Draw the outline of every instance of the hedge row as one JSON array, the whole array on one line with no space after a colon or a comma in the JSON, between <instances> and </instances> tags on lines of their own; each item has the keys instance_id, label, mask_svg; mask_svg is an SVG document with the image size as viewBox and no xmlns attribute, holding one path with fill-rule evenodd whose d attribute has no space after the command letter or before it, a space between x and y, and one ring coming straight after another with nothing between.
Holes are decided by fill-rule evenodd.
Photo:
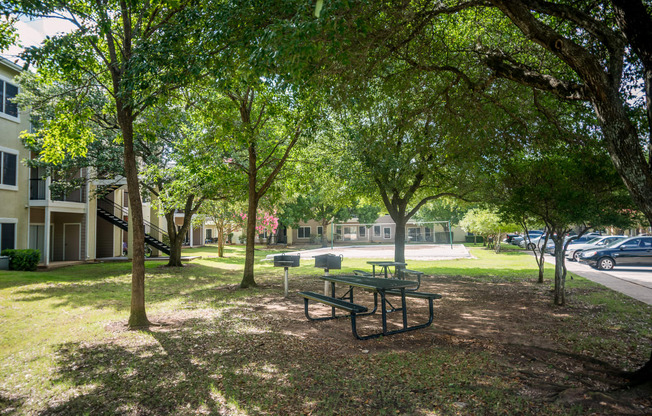
<instances>
[{"instance_id":1,"label":"hedge row","mask_svg":"<svg viewBox=\"0 0 652 416\"><path fill-rule=\"evenodd\" d=\"M10 256L9 270L28 271L35 271L40 260L41 255L39 250L33 249L5 249L0 254L2 256Z\"/></svg>"}]
</instances>

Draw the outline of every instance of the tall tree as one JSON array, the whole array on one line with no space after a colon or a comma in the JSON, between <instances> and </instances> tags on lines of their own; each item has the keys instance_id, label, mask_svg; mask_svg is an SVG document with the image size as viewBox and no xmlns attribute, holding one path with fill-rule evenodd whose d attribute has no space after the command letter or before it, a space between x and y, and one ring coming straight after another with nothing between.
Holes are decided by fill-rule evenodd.
<instances>
[{"instance_id":1,"label":"tall tree","mask_svg":"<svg viewBox=\"0 0 652 416\"><path fill-rule=\"evenodd\" d=\"M238 214L242 212L244 208L239 206L240 204L224 199L219 200L207 200L202 206L200 211L202 215L211 220L215 225L217 230L218 246L218 257L224 257L224 247L227 241L228 236L241 228L241 222L239 219Z\"/></svg>"},{"instance_id":2,"label":"tall tree","mask_svg":"<svg viewBox=\"0 0 652 416\"><path fill-rule=\"evenodd\" d=\"M453 103L444 97L436 95L434 90L450 88L445 79L429 83L417 81L411 86L401 83L390 86L385 91L380 88L370 90L372 99L360 107L354 107L346 118L342 119L338 134L343 137L343 147L339 152L347 157L341 162L343 175L347 175L351 182L358 182L357 186L379 195L388 213L396 224L395 239L395 261L404 261L406 223L428 202L446 196L462 196L470 193L472 176L462 167L472 162L474 151L462 151L456 129L446 122L445 107Z\"/></svg>"},{"instance_id":3,"label":"tall tree","mask_svg":"<svg viewBox=\"0 0 652 416\"><path fill-rule=\"evenodd\" d=\"M622 226L627 224L629 219L628 212L631 207L631 199L606 154L600 149L586 147L579 149L568 146L561 146L557 148L535 154L524 155L506 163L499 181L502 197L501 210L513 219L529 215L543 222L555 245L555 265L554 304L565 305L565 284L566 272L564 252L569 241L565 238L576 226L581 228L580 235L589 229L613 224Z\"/></svg>"},{"instance_id":4,"label":"tall tree","mask_svg":"<svg viewBox=\"0 0 652 416\"><path fill-rule=\"evenodd\" d=\"M102 115L91 112L85 103L89 98L87 90L98 90L105 94L108 103L104 110L114 117L119 128L118 137L123 147L125 173L129 190L129 199L134 227L131 310L128 325L133 328L149 325L145 307L144 229L141 196L138 178L138 163L134 146L134 125L139 116L161 96L200 71L198 57L202 56L201 51L189 54L192 23L199 20L187 1L177 2L130 2L123 0L112 0L69 2L48 1L38 2L17 0L3 4L11 11L32 18L54 17L67 20L75 25L77 29L69 33L47 38L42 45L27 49L23 56L26 61L37 66L38 73L44 83L63 83L72 87L71 93L80 105L60 109L56 121L49 126L49 136L55 145L44 149L44 158L55 161L62 156L58 152L62 145L73 143L71 151L83 154L87 144L95 139L92 133L85 125L89 119L101 120Z\"/></svg>"},{"instance_id":5,"label":"tall tree","mask_svg":"<svg viewBox=\"0 0 652 416\"><path fill-rule=\"evenodd\" d=\"M214 155L227 166L222 179L243 199L247 200L246 218L256 218L261 200L272 190L293 149L310 130L311 123L310 119L316 106L316 101L309 100L296 91L282 86L276 81L261 78L255 81L247 82L237 79L231 80L226 87L211 86L210 93L204 97L204 107L207 118L212 119L212 126L207 128L206 138L202 148ZM247 221L246 232L245 264L241 288L256 286L254 275L254 246L256 235L256 221Z\"/></svg>"}]
</instances>

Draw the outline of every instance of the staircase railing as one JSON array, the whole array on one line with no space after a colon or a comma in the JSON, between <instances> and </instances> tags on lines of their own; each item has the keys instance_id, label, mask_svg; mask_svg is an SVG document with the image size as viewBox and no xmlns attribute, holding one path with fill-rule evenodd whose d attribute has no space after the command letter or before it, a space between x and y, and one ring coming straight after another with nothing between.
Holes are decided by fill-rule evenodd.
<instances>
[{"instance_id":1,"label":"staircase railing","mask_svg":"<svg viewBox=\"0 0 652 416\"><path fill-rule=\"evenodd\" d=\"M103 197L103 198L98 199L98 207L100 207L106 211L110 212L117 216L123 217L128 215L128 209L108 199ZM167 232L159 227L144 219L143 221L145 228L145 232L151 235L152 231L159 234L161 239L168 236ZM116 212L119 212L119 215L116 215Z\"/></svg>"}]
</instances>

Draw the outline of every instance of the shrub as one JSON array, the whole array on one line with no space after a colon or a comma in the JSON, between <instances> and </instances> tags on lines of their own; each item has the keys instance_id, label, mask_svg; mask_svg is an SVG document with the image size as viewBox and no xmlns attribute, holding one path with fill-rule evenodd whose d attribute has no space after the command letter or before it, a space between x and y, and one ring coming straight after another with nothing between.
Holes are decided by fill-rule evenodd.
<instances>
[{"instance_id":1,"label":"shrub","mask_svg":"<svg viewBox=\"0 0 652 416\"><path fill-rule=\"evenodd\" d=\"M40 251L35 249L4 249L0 255L10 257L9 270L25 271L35 271L40 260Z\"/></svg>"}]
</instances>

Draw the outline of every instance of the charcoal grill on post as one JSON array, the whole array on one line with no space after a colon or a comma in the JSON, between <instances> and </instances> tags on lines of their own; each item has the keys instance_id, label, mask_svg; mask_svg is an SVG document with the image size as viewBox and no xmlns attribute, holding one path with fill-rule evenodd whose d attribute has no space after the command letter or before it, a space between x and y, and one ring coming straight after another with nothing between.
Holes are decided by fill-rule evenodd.
<instances>
[{"instance_id":1,"label":"charcoal grill on post","mask_svg":"<svg viewBox=\"0 0 652 416\"><path fill-rule=\"evenodd\" d=\"M329 276L329 269L341 269L341 265L343 257L342 255L337 255L329 253L325 254L314 256L316 268L324 268L325 276ZM324 293L327 297L329 294L329 282L325 280L324 285Z\"/></svg>"},{"instance_id":2,"label":"charcoal grill on post","mask_svg":"<svg viewBox=\"0 0 652 416\"><path fill-rule=\"evenodd\" d=\"M274 267L284 267L284 294L286 298L288 295L288 267L300 267L300 254L292 255L283 254L274 256Z\"/></svg>"}]
</instances>

